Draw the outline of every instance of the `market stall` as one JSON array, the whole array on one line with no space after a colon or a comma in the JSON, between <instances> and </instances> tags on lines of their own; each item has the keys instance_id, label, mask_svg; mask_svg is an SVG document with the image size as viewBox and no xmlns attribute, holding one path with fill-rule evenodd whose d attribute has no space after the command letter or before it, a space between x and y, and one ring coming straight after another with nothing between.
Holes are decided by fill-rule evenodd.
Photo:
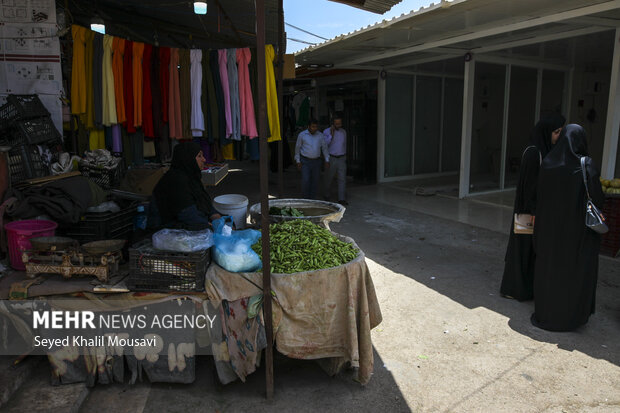
<instances>
[{"instance_id":1,"label":"market stall","mask_svg":"<svg viewBox=\"0 0 620 413\"><path fill-rule=\"evenodd\" d=\"M319 359L331 374L347 363L359 369L359 382L368 383L372 369L370 330L382 320L363 253L352 240L326 232L299 239L298 246L339 245L334 251L312 252L296 265L279 257L280 248L271 244L271 235L269 219L259 219L261 231L252 244L241 242L257 268L228 271L215 234L215 246L192 250L156 248L144 226L152 190L168 169L166 162L179 142L192 141L199 144L208 164L201 173L202 185L218 185L229 171L225 160L240 159L242 141L253 160L260 159L261 217L269 217L267 165L268 142L280 142L280 123L276 85L276 73L282 73L282 48L283 28L282 2L234 0L205 17L187 19L187 11L171 10L168 4L143 5L140 1L119 2L71 0L47 15L49 29L61 29L46 37L63 76L56 76L57 91L65 90L63 128L58 126L59 111L49 106L34 82L31 88L10 89L0 112L0 157L3 227L6 231L11 265L18 271L0 278L0 298L62 309L69 298L75 308L90 309L97 314L143 306L146 301L214 303L223 325L208 341L221 382L248 376L265 354L267 398L273 395L273 342L282 353L295 358ZM189 351L185 344L198 344L204 337L189 334L169 343L177 352L164 345L152 354L116 354L95 344L76 349L67 344L46 352L54 370L54 383L82 381L92 384L123 380L123 357L134 382L144 372L152 381L192 381L195 346ZM30 332L18 318L9 317L27 344ZM106 22L105 34L88 29L91 19ZM243 18L231 18L225 10L244 9ZM299 322L299 317L313 319L314 323ZM243 336L242 349L234 343ZM228 241L235 251L240 244Z\"/></svg>"}]
</instances>

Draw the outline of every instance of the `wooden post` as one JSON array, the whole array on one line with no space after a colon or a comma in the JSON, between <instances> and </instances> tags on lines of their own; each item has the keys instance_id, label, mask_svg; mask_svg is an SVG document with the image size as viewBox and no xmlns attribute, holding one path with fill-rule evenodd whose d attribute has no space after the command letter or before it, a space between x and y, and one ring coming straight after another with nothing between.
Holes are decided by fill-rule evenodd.
<instances>
[{"instance_id":1,"label":"wooden post","mask_svg":"<svg viewBox=\"0 0 620 413\"><path fill-rule=\"evenodd\" d=\"M274 392L273 371L273 335L272 312L270 253L269 215L268 194L268 165L267 120L266 81L265 30L265 7L264 0L255 0L256 22L257 65L258 77L258 105L260 164L261 214L263 281L263 311L265 323L267 346L265 350L266 394L266 399L271 400Z\"/></svg>"},{"instance_id":2,"label":"wooden post","mask_svg":"<svg viewBox=\"0 0 620 413\"><path fill-rule=\"evenodd\" d=\"M286 43L284 39L284 23L283 0L278 0L278 37L277 74L278 92L277 90L279 117L280 123L281 139L278 143L278 194L279 198L283 198L284 194L283 157L284 143L283 145L284 129L283 102L283 79L284 63L283 58L286 46Z\"/></svg>"}]
</instances>

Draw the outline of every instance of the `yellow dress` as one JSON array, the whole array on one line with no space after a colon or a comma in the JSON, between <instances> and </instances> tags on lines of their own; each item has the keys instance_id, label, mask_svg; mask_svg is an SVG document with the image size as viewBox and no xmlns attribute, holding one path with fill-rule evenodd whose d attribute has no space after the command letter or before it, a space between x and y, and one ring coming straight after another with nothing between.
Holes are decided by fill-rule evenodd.
<instances>
[{"instance_id":1,"label":"yellow dress","mask_svg":"<svg viewBox=\"0 0 620 413\"><path fill-rule=\"evenodd\" d=\"M265 48L266 74L266 89L267 111L271 135L268 139L268 142L278 141L281 140L278 102L277 97L274 68L274 63L275 53L273 45L266 45Z\"/></svg>"},{"instance_id":2,"label":"yellow dress","mask_svg":"<svg viewBox=\"0 0 620 413\"><path fill-rule=\"evenodd\" d=\"M112 57L114 81L117 122L120 123L126 122L126 118L124 100L124 95L123 72L124 68L123 66L124 60L125 40L120 38L114 38L113 43L113 59Z\"/></svg>"},{"instance_id":3,"label":"yellow dress","mask_svg":"<svg viewBox=\"0 0 620 413\"><path fill-rule=\"evenodd\" d=\"M105 137L104 130L98 129L94 129L89 132L89 147L91 151L97 149L105 149Z\"/></svg>"},{"instance_id":4,"label":"yellow dress","mask_svg":"<svg viewBox=\"0 0 620 413\"><path fill-rule=\"evenodd\" d=\"M73 51L71 85L71 114L81 114L86 113L86 79L85 56L85 46L86 28L76 25L72 25Z\"/></svg>"},{"instance_id":5,"label":"yellow dress","mask_svg":"<svg viewBox=\"0 0 620 413\"><path fill-rule=\"evenodd\" d=\"M110 126L117 123L117 118L113 71L112 62L113 43L114 37L109 35L104 35L103 45L104 49L102 68L103 117L102 122L104 126Z\"/></svg>"},{"instance_id":6,"label":"yellow dress","mask_svg":"<svg viewBox=\"0 0 620 413\"><path fill-rule=\"evenodd\" d=\"M222 155L225 160L236 160L234 153L233 143L232 142L221 146Z\"/></svg>"}]
</instances>

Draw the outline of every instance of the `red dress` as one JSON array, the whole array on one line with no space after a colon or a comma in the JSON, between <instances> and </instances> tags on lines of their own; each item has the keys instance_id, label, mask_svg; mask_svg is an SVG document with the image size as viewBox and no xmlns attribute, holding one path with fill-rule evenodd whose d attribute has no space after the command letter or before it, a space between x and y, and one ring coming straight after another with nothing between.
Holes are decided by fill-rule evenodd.
<instances>
[{"instance_id":1,"label":"red dress","mask_svg":"<svg viewBox=\"0 0 620 413\"><path fill-rule=\"evenodd\" d=\"M168 102L169 83L170 48L166 47L160 47L159 52L160 63L159 78L159 82L161 93L161 107L162 119L164 123L168 123L168 114L169 100Z\"/></svg>"},{"instance_id":2,"label":"red dress","mask_svg":"<svg viewBox=\"0 0 620 413\"><path fill-rule=\"evenodd\" d=\"M133 86L132 57L133 59L133 42L128 40L125 43L125 47L123 63L124 98L125 108L126 122L123 123L126 128L128 133L135 133L136 131L134 124L134 109Z\"/></svg>"},{"instance_id":3,"label":"red dress","mask_svg":"<svg viewBox=\"0 0 620 413\"><path fill-rule=\"evenodd\" d=\"M142 63L143 81L142 115L142 128L145 137L153 138L155 135L154 131L152 106L153 104L151 88L151 62L153 50L153 46L149 44L145 44Z\"/></svg>"}]
</instances>

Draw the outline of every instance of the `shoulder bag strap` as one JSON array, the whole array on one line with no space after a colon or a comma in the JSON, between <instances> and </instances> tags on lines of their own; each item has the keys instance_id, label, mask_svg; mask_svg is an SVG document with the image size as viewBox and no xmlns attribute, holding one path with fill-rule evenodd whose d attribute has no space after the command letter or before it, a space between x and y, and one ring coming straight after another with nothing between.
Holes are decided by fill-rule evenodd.
<instances>
[{"instance_id":1,"label":"shoulder bag strap","mask_svg":"<svg viewBox=\"0 0 620 413\"><path fill-rule=\"evenodd\" d=\"M581 157L580 160L581 164L581 168L583 179L584 184L588 200L592 201L591 200L591 199L588 188L587 181L586 170L585 163L586 157Z\"/></svg>"},{"instance_id":2,"label":"shoulder bag strap","mask_svg":"<svg viewBox=\"0 0 620 413\"><path fill-rule=\"evenodd\" d=\"M533 148L538 148L534 145L529 145L531 146L526 147L523 152L522 157L523 158L528 149ZM542 164L542 155L539 150L539 164Z\"/></svg>"}]
</instances>

